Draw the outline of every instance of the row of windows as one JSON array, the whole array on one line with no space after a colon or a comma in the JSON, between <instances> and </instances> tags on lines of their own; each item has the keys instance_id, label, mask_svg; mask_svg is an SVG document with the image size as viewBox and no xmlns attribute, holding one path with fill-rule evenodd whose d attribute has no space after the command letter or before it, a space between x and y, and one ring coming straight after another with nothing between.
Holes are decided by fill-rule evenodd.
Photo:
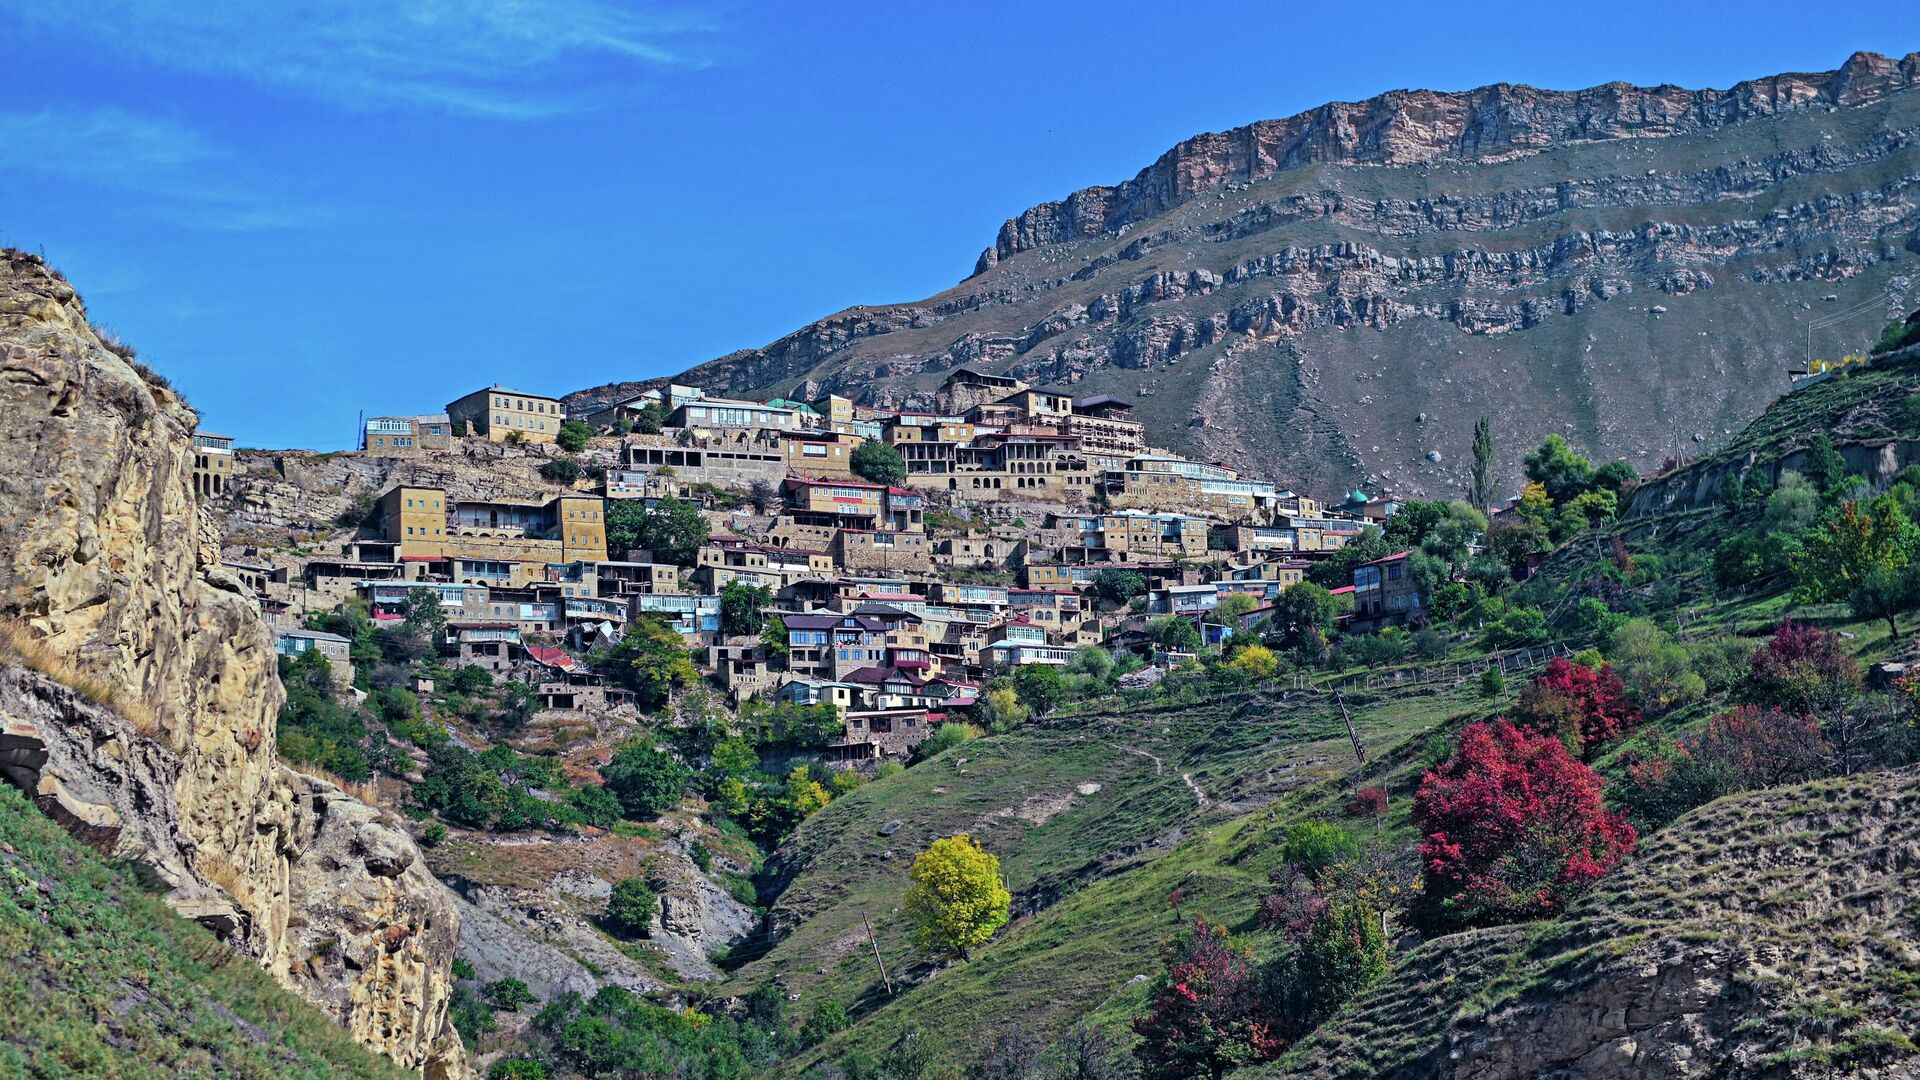
<instances>
[{"instance_id":1,"label":"row of windows","mask_svg":"<svg viewBox=\"0 0 1920 1080\"><path fill-rule=\"evenodd\" d=\"M526 429L544 431L548 429L545 421L528 421L502 414L496 414L493 419L493 423L498 426L519 426Z\"/></svg>"},{"instance_id":2,"label":"row of windows","mask_svg":"<svg viewBox=\"0 0 1920 1080\"><path fill-rule=\"evenodd\" d=\"M410 509L432 509L437 510L442 509L442 501L438 499L429 500L425 498L407 498L404 505Z\"/></svg>"},{"instance_id":3,"label":"row of windows","mask_svg":"<svg viewBox=\"0 0 1920 1080\"><path fill-rule=\"evenodd\" d=\"M495 408L547 414L558 414L561 408L557 403L500 396L495 396L493 400Z\"/></svg>"}]
</instances>

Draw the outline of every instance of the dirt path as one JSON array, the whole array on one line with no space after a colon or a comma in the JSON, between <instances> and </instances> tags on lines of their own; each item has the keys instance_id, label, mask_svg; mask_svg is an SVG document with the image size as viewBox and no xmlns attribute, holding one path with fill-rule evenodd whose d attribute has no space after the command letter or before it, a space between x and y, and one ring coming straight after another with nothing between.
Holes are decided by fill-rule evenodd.
<instances>
[{"instance_id":1,"label":"dirt path","mask_svg":"<svg viewBox=\"0 0 1920 1080\"><path fill-rule=\"evenodd\" d=\"M1195 798L1200 808L1205 809L1214 804L1189 774L1184 772L1179 775ZM1153 760L1156 776L1164 775L1166 770L1165 764L1162 758L1152 752L1132 747L1120 747L1122 751Z\"/></svg>"}]
</instances>

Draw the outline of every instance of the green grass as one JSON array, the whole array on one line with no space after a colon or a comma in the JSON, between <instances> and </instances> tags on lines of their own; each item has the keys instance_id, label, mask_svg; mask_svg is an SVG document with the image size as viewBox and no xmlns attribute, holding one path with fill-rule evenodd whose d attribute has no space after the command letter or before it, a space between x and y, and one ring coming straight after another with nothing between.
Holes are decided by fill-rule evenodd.
<instances>
[{"instance_id":1,"label":"green grass","mask_svg":"<svg viewBox=\"0 0 1920 1080\"><path fill-rule=\"evenodd\" d=\"M1355 769L1346 729L1330 697L1242 692L1196 706L1138 703L976 741L844 797L801 826L771 869L787 886L773 909L774 922L795 929L735 973L725 991L744 993L771 980L801 997L800 1014L827 997L846 1003L859 1021L855 1027L792 1062L793 1073L857 1047L877 1052L909 1028L920 1028L946 1063L964 1066L978 1054L980 1034L1017 1020L1044 1032L1089 1017L1124 1042L1127 1021L1140 1005L1158 944L1180 924L1166 898L1177 887L1184 893L1183 918L1200 915L1246 928L1288 825L1304 816L1324 816L1371 836L1373 827L1339 817ZM1014 899L1014 922L966 963L935 971L915 953L898 910L911 860L933 837L968 831L998 855ZM1480 711L1470 689L1406 689L1391 694L1347 695L1370 761L1360 774L1393 790L1396 819L1385 824L1387 839L1406 840L1405 806L1419 767L1418 748L1431 732ZM888 973L908 990L885 996L862 917L871 922ZM1181 774L1190 775L1208 801L1204 808ZM883 837L880 827L897 819L899 828Z\"/></svg>"},{"instance_id":2,"label":"green grass","mask_svg":"<svg viewBox=\"0 0 1920 1080\"><path fill-rule=\"evenodd\" d=\"M0 1071L1 1078L117 1077L132 1080L201 1076L290 1080L346 1076L399 1078L408 1075L353 1043L344 1030L276 983L249 959L235 955L205 930L173 915L155 895L138 885L131 868L106 861L68 837L12 788L0 784L0 957Z\"/></svg>"}]
</instances>

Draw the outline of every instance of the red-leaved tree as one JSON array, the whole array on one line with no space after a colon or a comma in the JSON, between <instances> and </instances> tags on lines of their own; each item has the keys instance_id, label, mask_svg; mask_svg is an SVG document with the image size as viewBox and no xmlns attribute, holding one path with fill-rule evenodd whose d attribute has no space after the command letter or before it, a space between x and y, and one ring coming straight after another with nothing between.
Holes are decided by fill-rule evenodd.
<instances>
[{"instance_id":1,"label":"red-leaved tree","mask_svg":"<svg viewBox=\"0 0 1920 1080\"><path fill-rule=\"evenodd\" d=\"M1603 779L1571 755L1560 739L1518 727L1504 719L1466 726L1453 757L1425 773L1411 813L1421 836L1423 920L1433 929L1495 924L1545 916L1561 910L1573 895L1617 865L1634 847L1637 833L1623 816L1606 810L1602 800Z\"/></svg>"},{"instance_id":2,"label":"red-leaved tree","mask_svg":"<svg viewBox=\"0 0 1920 1080\"><path fill-rule=\"evenodd\" d=\"M1739 698L1750 705L1778 708L1789 713L1825 718L1849 704L1860 693L1861 681L1858 665L1846 654L1839 636L1802 623L1789 621L1781 623L1768 642L1751 653L1749 673L1737 689Z\"/></svg>"},{"instance_id":3,"label":"red-leaved tree","mask_svg":"<svg viewBox=\"0 0 1920 1080\"><path fill-rule=\"evenodd\" d=\"M1603 664L1597 669L1555 657L1520 695L1515 720L1534 730L1560 737L1584 760L1591 760L1600 747L1625 735L1640 724L1643 714L1629 702L1623 683L1610 664Z\"/></svg>"},{"instance_id":4,"label":"red-leaved tree","mask_svg":"<svg viewBox=\"0 0 1920 1080\"><path fill-rule=\"evenodd\" d=\"M1793 714L1777 709L1760 710L1747 705L1712 719L1703 733L1687 742L1688 749L1700 759L1724 764L1749 789L1803 782L1821 775L1831 752L1814 717Z\"/></svg>"},{"instance_id":5,"label":"red-leaved tree","mask_svg":"<svg viewBox=\"0 0 1920 1080\"><path fill-rule=\"evenodd\" d=\"M1182 1080L1201 1075L1217 1080L1229 1069L1274 1058L1284 1046L1265 1019L1259 981L1251 956L1233 946L1225 928L1196 918L1190 930L1168 943L1163 952L1167 967L1151 986L1147 1012L1133 1021L1133 1030L1144 1039L1135 1050L1145 1080Z\"/></svg>"}]
</instances>

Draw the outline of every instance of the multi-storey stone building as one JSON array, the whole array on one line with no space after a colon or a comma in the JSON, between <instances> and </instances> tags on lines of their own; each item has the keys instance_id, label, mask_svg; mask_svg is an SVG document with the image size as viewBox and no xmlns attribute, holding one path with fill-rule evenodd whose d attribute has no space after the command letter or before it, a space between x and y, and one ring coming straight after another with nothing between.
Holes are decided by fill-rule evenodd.
<instances>
[{"instance_id":1,"label":"multi-storey stone building","mask_svg":"<svg viewBox=\"0 0 1920 1080\"><path fill-rule=\"evenodd\" d=\"M472 392L447 404L446 414L451 424L464 426L468 432L496 442L515 441L534 443L554 443L566 412L559 400L496 386Z\"/></svg>"}]
</instances>

